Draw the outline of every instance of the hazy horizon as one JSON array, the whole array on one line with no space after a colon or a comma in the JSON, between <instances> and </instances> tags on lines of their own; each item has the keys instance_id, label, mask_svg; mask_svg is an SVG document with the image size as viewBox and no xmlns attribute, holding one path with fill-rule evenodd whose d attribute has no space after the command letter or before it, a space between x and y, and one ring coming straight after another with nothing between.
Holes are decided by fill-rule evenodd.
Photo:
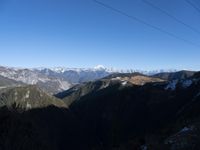
<instances>
[{"instance_id":1,"label":"hazy horizon","mask_svg":"<svg viewBox=\"0 0 200 150\"><path fill-rule=\"evenodd\" d=\"M109 67L101 65L97 65L92 67L76 67L60 66L37 66L33 67L19 66L12 66L4 65L0 64L0 67L16 68L19 69L46 69L44 68L53 69L60 69L58 68L63 69L96 69L100 68L104 69L103 68L107 70L120 71L124 71L124 72L128 71L141 72L145 71L150 72L158 71L159 72L170 72L185 71L183 70L190 71L200 71L200 70L195 70L188 68L178 69L172 68L168 68L162 69L164 68L150 69L145 69L147 70L140 68L141 69L135 68L123 68Z\"/></svg>"}]
</instances>

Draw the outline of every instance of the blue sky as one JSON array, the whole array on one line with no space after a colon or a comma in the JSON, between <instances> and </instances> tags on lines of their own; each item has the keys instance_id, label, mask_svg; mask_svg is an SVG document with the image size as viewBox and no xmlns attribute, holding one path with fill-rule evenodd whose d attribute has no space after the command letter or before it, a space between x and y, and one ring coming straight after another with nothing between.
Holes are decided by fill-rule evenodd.
<instances>
[{"instance_id":1,"label":"blue sky","mask_svg":"<svg viewBox=\"0 0 200 150\"><path fill-rule=\"evenodd\" d=\"M156 10L139 0L98 0L104 3L108 4L131 15L139 18L153 25L161 28L180 37L197 44L195 45L182 41L137 22L101 6L91 0L1 0L0 3L0 65L23 67L38 67L42 66L51 67L59 66L72 67L93 67L99 64L109 67L128 69L128 68L145 70L162 69L181 69L200 70L200 63L199 59L200 53L200 34L189 29L174 20L168 16ZM200 13L189 5L183 0L148 0L182 21L200 31ZM198 7L200 8L200 2L197 0L190 0Z\"/></svg>"}]
</instances>

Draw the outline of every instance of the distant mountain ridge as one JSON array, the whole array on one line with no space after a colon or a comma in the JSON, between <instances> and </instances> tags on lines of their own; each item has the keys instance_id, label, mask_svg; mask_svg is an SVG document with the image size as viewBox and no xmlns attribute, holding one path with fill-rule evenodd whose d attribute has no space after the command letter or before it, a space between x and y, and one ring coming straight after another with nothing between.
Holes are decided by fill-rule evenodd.
<instances>
[{"instance_id":1,"label":"distant mountain ridge","mask_svg":"<svg viewBox=\"0 0 200 150\"><path fill-rule=\"evenodd\" d=\"M45 87L48 91L48 86L57 89L55 79L59 79L59 81L65 81L64 77L66 70L59 73L46 68L34 70L32 69L11 69L7 72L3 69L4 74L18 80L18 81L0 76L0 81L2 81L3 85L17 83L21 80L28 81L33 77L35 85L22 85L18 87L9 87L0 89L0 149L31 150L63 150L67 149L72 150L114 150L118 149L123 150L135 149L140 150L144 143L141 143L141 138L145 140L146 145L148 149L168 150L186 150L173 148L182 144L188 150L195 150L199 149L200 133L200 73L196 73L184 71L168 73L163 73L157 77L157 75L152 76L139 73L112 73L102 78L87 82L88 78L81 73L88 75L92 73L102 75L104 70L101 65L93 70L82 70L77 71L71 70L69 74L72 72L71 77L76 77L79 82L71 88L54 96L44 92ZM41 88L41 82L44 87Z\"/></svg>"},{"instance_id":2,"label":"distant mountain ridge","mask_svg":"<svg viewBox=\"0 0 200 150\"><path fill-rule=\"evenodd\" d=\"M46 92L51 93L49 94L56 93L59 91L66 90L70 87L72 86L71 83L68 82L61 79L61 78L46 76L46 75L36 71L30 69L14 68L8 67L4 67L0 66L0 75L6 78L17 81L18 82L22 82L29 85L36 85L42 89Z\"/></svg>"},{"instance_id":3,"label":"distant mountain ridge","mask_svg":"<svg viewBox=\"0 0 200 150\"><path fill-rule=\"evenodd\" d=\"M0 66L0 75L6 78L17 81L18 82L22 82L29 85L36 85L46 92L47 92L53 95L54 94L67 90L75 85L80 84L86 82L92 81L106 77L113 74L116 74L121 73L119 74L128 73L134 73L138 72L142 74L151 75L157 74L158 73L169 72L173 72L177 71L172 69L170 70L164 70L146 71L136 70L130 69L122 70L111 68L107 68L101 65L99 65L93 68L71 68L61 67L47 68L43 67L39 68L24 68L8 67Z\"/></svg>"},{"instance_id":4,"label":"distant mountain ridge","mask_svg":"<svg viewBox=\"0 0 200 150\"><path fill-rule=\"evenodd\" d=\"M181 79L185 79L192 76L197 72L193 71L181 70L183 71L173 72L164 72L153 75L153 77L162 78L160 79L169 80L174 80Z\"/></svg>"}]
</instances>

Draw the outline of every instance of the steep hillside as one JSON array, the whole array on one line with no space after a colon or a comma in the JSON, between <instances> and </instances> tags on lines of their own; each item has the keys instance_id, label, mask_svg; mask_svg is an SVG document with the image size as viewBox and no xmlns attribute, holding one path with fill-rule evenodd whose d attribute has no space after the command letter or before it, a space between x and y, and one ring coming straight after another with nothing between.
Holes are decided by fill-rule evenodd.
<instances>
[{"instance_id":1,"label":"steep hillside","mask_svg":"<svg viewBox=\"0 0 200 150\"><path fill-rule=\"evenodd\" d=\"M200 96L200 77L194 75L193 77L183 80L164 82L148 83L144 85L139 85L123 86L123 89L121 83L117 83L102 89L91 92L80 97L70 105L70 110L77 115L89 132L93 133L93 136L97 136L105 149L107 148L118 147L123 143L127 141L137 141L141 138L151 137L148 140L148 144L153 144L153 147L158 149L158 145L163 149L174 145L167 143L166 145L164 140L171 136L185 127L197 124L197 128L199 128L198 123L192 121L199 116L200 105L198 105ZM156 144L156 140L160 140L160 144ZM198 145L198 140L196 140L194 145ZM191 148L191 143L187 145ZM155 137L152 139L153 134Z\"/></svg>"},{"instance_id":2,"label":"steep hillside","mask_svg":"<svg viewBox=\"0 0 200 150\"><path fill-rule=\"evenodd\" d=\"M62 101L51 96L45 93L39 89L35 86L26 86L22 87L18 87L3 89L0 93L0 103L1 107L4 106L6 106L10 108L16 108L28 110L29 109L37 108L41 108L46 107L52 105L59 107L66 107L66 105Z\"/></svg>"},{"instance_id":3,"label":"steep hillside","mask_svg":"<svg viewBox=\"0 0 200 150\"><path fill-rule=\"evenodd\" d=\"M0 76L0 89L7 88L7 87L11 87L23 85L23 83L22 82L18 82L14 80L6 78L7 77Z\"/></svg>"},{"instance_id":4,"label":"steep hillside","mask_svg":"<svg viewBox=\"0 0 200 150\"><path fill-rule=\"evenodd\" d=\"M0 108L0 149L3 150L67 150L90 150L90 134L85 131L81 124L68 109L60 108L53 106L47 106L49 107L33 109L26 111L21 112L17 109L9 109L5 107Z\"/></svg>"},{"instance_id":5,"label":"steep hillside","mask_svg":"<svg viewBox=\"0 0 200 150\"><path fill-rule=\"evenodd\" d=\"M182 70L184 71L172 72L166 72L160 73L153 75L153 77L162 78L160 79L169 80L176 80L185 79L190 77L194 75L195 73L195 71L190 71Z\"/></svg>"},{"instance_id":6,"label":"steep hillside","mask_svg":"<svg viewBox=\"0 0 200 150\"><path fill-rule=\"evenodd\" d=\"M158 78L150 77L137 73L133 73L131 74L113 74L109 76L99 80L97 80L93 82L89 82L78 85L64 92L59 93L55 95L57 97L63 99L66 104L69 105L73 102L80 99L82 97L89 94L95 93L101 90L109 88L117 85L119 88L130 87L128 86L139 85L141 86L147 83L160 82L164 82L164 80Z\"/></svg>"},{"instance_id":7,"label":"steep hillside","mask_svg":"<svg viewBox=\"0 0 200 150\"><path fill-rule=\"evenodd\" d=\"M0 66L0 75L7 78L20 82L31 85L36 85L42 89L44 91L49 93L50 94L54 94L68 89L73 85L68 81L61 79L63 78L54 77L50 77L37 71L29 69L17 68L4 67Z\"/></svg>"},{"instance_id":8,"label":"steep hillside","mask_svg":"<svg viewBox=\"0 0 200 150\"><path fill-rule=\"evenodd\" d=\"M0 111L0 149L11 150L24 150L29 149L34 150L38 149L59 150L64 150L66 149L73 150L143 150L146 148L149 150L200 150L200 74L199 72L188 78L166 81L158 78L145 76L137 73L133 74L117 74L98 80L77 85L69 90L57 95L62 101L43 92L35 86L30 86L2 89L0 93L0 102L1 106Z\"/></svg>"}]
</instances>

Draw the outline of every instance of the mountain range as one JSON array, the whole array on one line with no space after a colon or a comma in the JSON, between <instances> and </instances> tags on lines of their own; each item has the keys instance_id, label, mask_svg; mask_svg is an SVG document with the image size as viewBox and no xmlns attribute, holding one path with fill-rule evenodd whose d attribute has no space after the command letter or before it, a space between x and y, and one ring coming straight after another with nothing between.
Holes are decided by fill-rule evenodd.
<instances>
[{"instance_id":1,"label":"mountain range","mask_svg":"<svg viewBox=\"0 0 200 150\"><path fill-rule=\"evenodd\" d=\"M156 74L144 74L135 72L127 73L106 71L101 65L93 69L65 69L61 68L51 69L46 68L34 69L23 69L0 67L0 149L7 150L67 150L147 150L196 150L200 149L200 76L200 72L184 71L160 73ZM62 81L66 82L71 85L66 89L57 89L63 84Z\"/></svg>"},{"instance_id":2,"label":"mountain range","mask_svg":"<svg viewBox=\"0 0 200 150\"><path fill-rule=\"evenodd\" d=\"M112 74L115 73L129 73L138 72L145 74L151 75L156 74L164 71L165 70L146 71L132 70L134 69L124 70L119 70L111 68L109 69L101 65L99 65L93 68L67 68L63 67L47 68L22 68L8 67L0 66L0 75L5 78L9 79L29 85L36 85L46 92L47 92L52 95L61 92L70 88L75 85L86 82L91 81L97 80ZM166 72L174 71L173 72L176 70L166 70ZM1 88L3 87L2 85Z\"/></svg>"},{"instance_id":3,"label":"mountain range","mask_svg":"<svg viewBox=\"0 0 200 150\"><path fill-rule=\"evenodd\" d=\"M46 68L34 68L30 69L24 68L19 68L5 67L1 66L0 69L0 75L5 78L19 82L21 82L28 85L36 85L46 92L51 93L49 94L54 94L68 89L74 85L77 84L84 82L90 81L104 77L110 74L110 73L105 70L100 68L90 69L70 69L56 68L52 69Z\"/></svg>"}]
</instances>

